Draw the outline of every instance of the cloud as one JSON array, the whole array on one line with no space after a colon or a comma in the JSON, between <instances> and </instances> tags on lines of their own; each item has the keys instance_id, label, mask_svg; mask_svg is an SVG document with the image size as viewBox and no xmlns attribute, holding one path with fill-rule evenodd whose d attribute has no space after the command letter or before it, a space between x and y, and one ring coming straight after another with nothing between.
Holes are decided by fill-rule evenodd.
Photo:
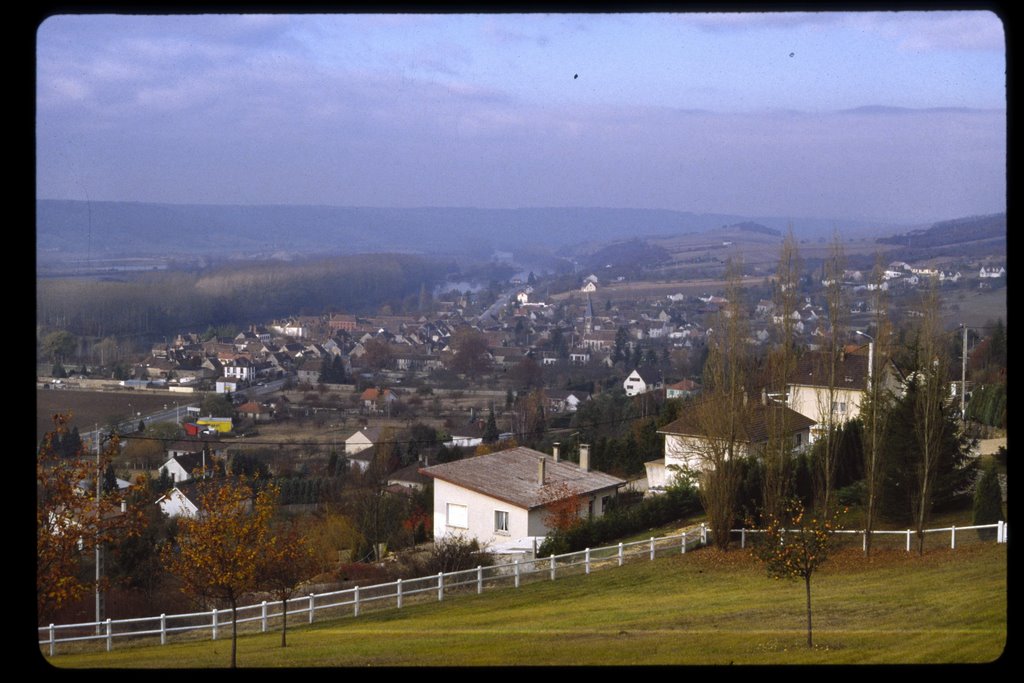
<instances>
[{"instance_id":1,"label":"cloud","mask_svg":"<svg viewBox=\"0 0 1024 683\"><path fill-rule=\"evenodd\" d=\"M1005 37L1002 23L997 14L986 11L938 11L926 12L855 13L848 16L847 22L856 28L873 32L895 41L900 49L908 51L967 50L1003 51L1005 47Z\"/></svg>"}]
</instances>

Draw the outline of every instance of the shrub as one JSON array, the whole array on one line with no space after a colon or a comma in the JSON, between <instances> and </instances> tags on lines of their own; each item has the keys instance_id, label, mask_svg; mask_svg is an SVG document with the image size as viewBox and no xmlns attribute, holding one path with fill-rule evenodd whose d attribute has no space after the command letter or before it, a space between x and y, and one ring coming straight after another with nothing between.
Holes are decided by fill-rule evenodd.
<instances>
[{"instance_id":1,"label":"shrub","mask_svg":"<svg viewBox=\"0 0 1024 683\"><path fill-rule=\"evenodd\" d=\"M494 563L492 556L481 547L476 539L467 539L462 536L448 535L437 541L428 556L415 562L415 569L418 575L423 576L436 574L440 572L446 573L472 569L478 566L490 566Z\"/></svg>"},{"instance_id":2,"label":"shrub","mask_svg":"<svg viewBox=\"0 0 1024 683\"><path fill-rule=\"evenodd\" d=\"M663 494L644 499L632 505L623 505L621 500L601 517L588 520L563 531L551 531L537 550L538 557L544 557L582 550L588 547L592 548L641 531L682 519L701 508L694 488L681 485L669 489Z\"/></svg>"}]
</instances>

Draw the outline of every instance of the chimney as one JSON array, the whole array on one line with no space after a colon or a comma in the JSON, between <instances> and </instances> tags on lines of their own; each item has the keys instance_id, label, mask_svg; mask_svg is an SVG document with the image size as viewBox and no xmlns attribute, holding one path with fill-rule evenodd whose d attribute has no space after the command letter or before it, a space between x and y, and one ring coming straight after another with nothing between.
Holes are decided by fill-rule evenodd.
<instances>
[{"instance_id":1,"label":"chimney","mask_svg":"<svg viewBox=\"0 0 1024 683\"><path fill-rule=\"evenodd\" d=\"M538 485L543 486L545 482L545 467L546 459L542 457L538 459Z\"/></svg>"},{"instance_id":2,"label":"chimney","mask_svg":"<svg viewBox=\"0 0 1024 683\"><path fill-rule=\"evenodd\" d=\"M580 444L579 463L579 469L583 472L589 472L589 454L590 456L589 448L590 448L589 444Z\"/></svg>"},{"instance_id":3,"label":"chimney","mask_svg":"<svg viewBox=\"0 0 1024 683\"><path fill-rule=\"evenodd\" d=\"M559 455L560 442L554 442L552 447L553 455L553 462L559 462Z\"/></svg>"}]
</instances>

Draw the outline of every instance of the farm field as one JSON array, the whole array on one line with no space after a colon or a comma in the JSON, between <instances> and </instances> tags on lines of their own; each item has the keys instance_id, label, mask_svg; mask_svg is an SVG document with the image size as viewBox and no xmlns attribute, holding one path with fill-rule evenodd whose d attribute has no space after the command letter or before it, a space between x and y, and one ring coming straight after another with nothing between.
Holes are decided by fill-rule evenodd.
<instances>
[{"instance_id":1,"label":"farm field","mask_svg":"<svg viewBox=\"0 0 1024 683\"><path fill-rule=\"evenodd\" d=\"M109 423L112 417L119 416L123 419L127 417L130 411L147 413L151 411L160 410L169 404L172 408L176 400L183 406L190 402L201 400L200 395L182 394L174 395L132 391L92 391L67 389L53 390L36 389L37 411L37 443L45 433L53 429L52 415L56 413L72 413L70 424L78 426L80 432L91 431L97 423L101 426Z\"/></svg>"},{"instance_id":2,"label":"farm field","mask_svg":"<svg viewBox=\"0 0 1024 683\"><path fill-rule=\"evenodd\" d=\"M643 561L563 579L452 597L443 603L429 603L307 625L290 621L288 647L281 649L279 632L239 636L238 662L243 667L655 665L800 664L919 664L990 663L1002 657L1007 641L1007 546L988 543L916 554L886 551L867 559L856 549L839 552L814 577L814 648L806 647L806 617L803 584L770 579L748 552L735 549L727 553L706 549L650 562ZM113 651L58 655L43 661L58 668L226 668L230 641L205 639L159 646L124 647Z\"/></svg>"}]
</instances>

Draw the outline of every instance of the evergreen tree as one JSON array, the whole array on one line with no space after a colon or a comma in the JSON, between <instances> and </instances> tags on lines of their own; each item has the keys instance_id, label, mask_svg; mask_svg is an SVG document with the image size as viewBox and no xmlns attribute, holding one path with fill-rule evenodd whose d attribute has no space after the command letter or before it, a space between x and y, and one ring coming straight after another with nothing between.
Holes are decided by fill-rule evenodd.
<instances>
[{"instance_id":1,"label":"evergreen tree","mask_svg":"<svg viewBox=\"0 0 1024 683\"><path fill-rule=\"evenodd\" d=\"M1002 505L1002 495L996 466L993 461L985 469L976 486L974 495L973 516L973 525L979 525L994 524L1004 519ZM991 540L995 538L997 532L992 529L982 529L977 531L982 539Z\"/></svg>"},{"instance_id":2,"label":"evergreen tree","mask_svg":"<svg viewBox=\"0 0 1024 683\"><path fill-rule=\"evenodd\" d=\"M615 363L627 361L627 355L628 351L627 347L628 339L628 333L625 327L620 326L616 333L612 358L613 362Z\"/></svg>"},{"instance_id":3,"label":"evergreen tree","mask_svg":"<svg viewBox=\"0 0 1024 683\"><path fill-rule=\"evenodd\" d=\"M490 409L488 418L482 438L484 443L489 444L497 442L500 435L496 422L494 411L492 405Z\"/></svg>"},{"instance_id":4,"label":"evergreen tree","mask_svg":"<svg viewBox=\"0 0 1024 683\"><path fill-rule=\"evenodd\" d=\"M894 400L881 443L886 467L884 475L881 508L884 517L902 523L913 521L915 506L919 503L915 483L919 475L919 464L921 457L921 446L915 429L917 393L920 389L918 383L912 380L907 385L904 395ZM947 402L941 409L939 416L946 424L942 432L942 439L938 446L930 509L941 508L955 501L959 493L969 490L978 465L970 455L971 439L959 429L958 410Z\"/></svg>"}]
</instances>

